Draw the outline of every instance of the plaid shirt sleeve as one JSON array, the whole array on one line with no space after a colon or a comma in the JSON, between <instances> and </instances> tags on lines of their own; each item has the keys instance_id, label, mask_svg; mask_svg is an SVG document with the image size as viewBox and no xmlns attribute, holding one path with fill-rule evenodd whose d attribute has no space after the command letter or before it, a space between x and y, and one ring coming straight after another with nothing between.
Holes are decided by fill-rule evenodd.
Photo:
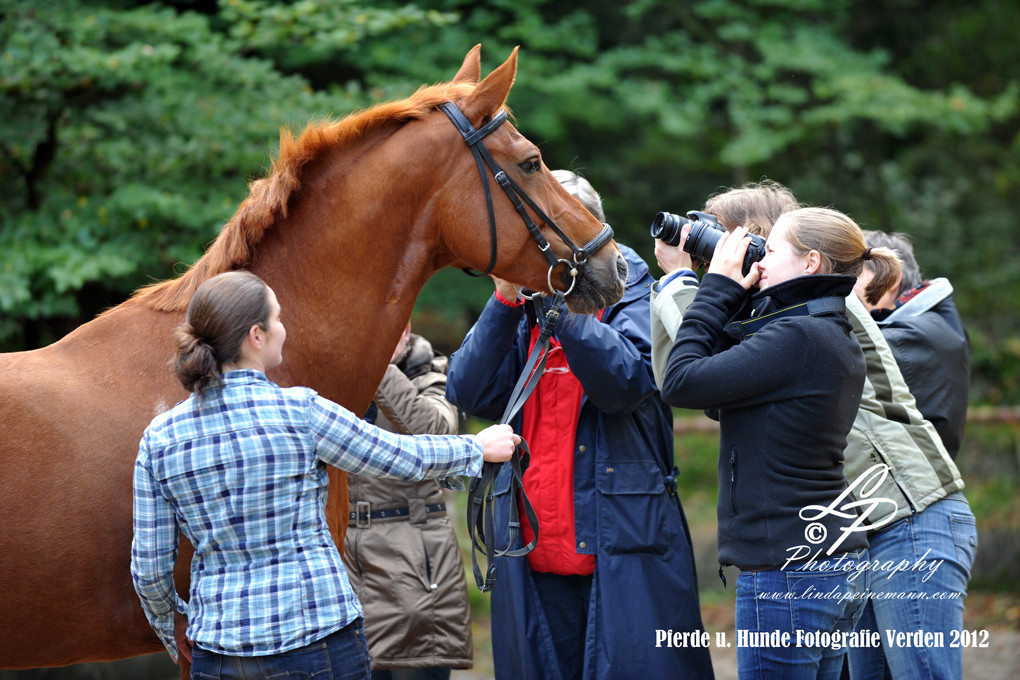
<instances>
[{"instance_id":1,"label":"plaid shirt sleeve","mask_svg":"<svg viewBox=\"0 0 1020 680\"><path fill-rule=\"evenodd\" d=\"M393 477L406 480L417 480L455 475L480 476L483 460L483 449L473 435L398 435L381 429L360 419L343 407L313 393L308 409L309 429L319 458L328 464L355 474L376 477Z\"/></svg>"},{"instance_id":2,"label":"plaid shirt sleeve","mask_svg":"<svg viewBox=\"0 0 1020 680\"><path fill-rule=\"evenodd\" d=\"M177 593L173 578L173 572L178 552L179 530L172 506L161 493L150 468L146 441L143 437L134 470L133 504L134 530L131 555L131 572L133 583L148 621L175 662L179 659L174 630L174 612L186 613L186 605Z\"/></svg>"}]
</instances>

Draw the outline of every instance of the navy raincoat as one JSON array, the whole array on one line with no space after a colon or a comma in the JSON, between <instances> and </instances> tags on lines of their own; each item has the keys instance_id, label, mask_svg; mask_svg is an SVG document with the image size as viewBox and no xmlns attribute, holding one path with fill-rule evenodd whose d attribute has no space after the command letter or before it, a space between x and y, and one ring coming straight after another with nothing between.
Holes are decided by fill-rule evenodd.
<instances>
[{"instance_id":1,"label":"navy raincoat","mask_svg":"<svg viewBox=\"0 0 1020 680\"><path fill-rule=\"evenodd\" d=\"M584 388L575 446L574 492L576 551L596 556L585 643L585 679L713 678L708 648L702 646L668 646L661 638L679 631L703 632L691 542L676 483L671 410L659 397L650 365L650 287L653 282L646 264L631 248L621 246L630 268L622 301L607 308L601 322L594 316L562 314L556 333L572 371ZM450 362L447 397L467 412L493 421L500 418L525 361L530 337L529 322L522 307L511 307L492 298ZM497 558L491 605L494 664L496 679L560 679L551 637L526 558ZM495 546L505 548L508 538L510 466L503 466L495 483Z\"/></svg>"}]
</instances>

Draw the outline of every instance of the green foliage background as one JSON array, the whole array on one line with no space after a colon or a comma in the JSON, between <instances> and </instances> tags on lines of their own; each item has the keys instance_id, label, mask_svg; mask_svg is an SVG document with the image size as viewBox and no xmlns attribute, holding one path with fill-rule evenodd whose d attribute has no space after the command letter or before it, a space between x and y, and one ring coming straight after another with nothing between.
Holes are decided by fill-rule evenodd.
<instances>
[{"instance_id":1,"label":"green foliage background","mask_svg":"<svg viewBox=\"0 0 1020 680\"><path fill-rule=\"evenodd\" d=\"M482 42L484 72L521 45L519 76L510 98L521 131L541 146L548 166L578 169L602 192L608 217L621 239L639 250L657 273L647 228L655 212L697 209L718 189L767 176L790 186L803 203L831 205L849 213L863 226L911 234L924 274L950 277L973 340L974 402L1020 404L1019 282L1014 274L1020 234L1013 224L1020 208L1020 46L1015 39L1015 4L1008 0L737 0L556 2L552 0L316 0L38 1L0 0L0 344L3 350L29 349L51 342L146 282L172 276L196 259L247 194L246 182L266 172L282 126L301 128L309 121L408 95L420 84L450 79L470 46ZM418 302L414 323L448 351L454 349L491 291L491 285L448 270L433 279Z\"/></svg>"}]
</instances>

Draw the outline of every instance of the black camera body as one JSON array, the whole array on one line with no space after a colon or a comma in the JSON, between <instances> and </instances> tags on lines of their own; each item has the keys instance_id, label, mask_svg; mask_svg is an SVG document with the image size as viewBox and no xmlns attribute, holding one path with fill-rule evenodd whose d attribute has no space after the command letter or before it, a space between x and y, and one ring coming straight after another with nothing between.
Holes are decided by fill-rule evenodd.
<instances>
[{"instance_id":1,"label":"black camera body","mask_svg":"<svg viewBox=\"0 0 1020 680\"><path fill-rule=\"evenodd\" d=\"M650 229L651 236L675 247L680 243L682 228L690 223L691 229L683 248L694 259L706 262L710 262L718 241L726 232L713 215L697 211L688 211L687 218L667 212L660 212L655 216ZM765 238L751 234L751 241L745 255L742 268L744 276L748 274L753 263L761 260L765 255Z\"/></svg>"}]
</instances>

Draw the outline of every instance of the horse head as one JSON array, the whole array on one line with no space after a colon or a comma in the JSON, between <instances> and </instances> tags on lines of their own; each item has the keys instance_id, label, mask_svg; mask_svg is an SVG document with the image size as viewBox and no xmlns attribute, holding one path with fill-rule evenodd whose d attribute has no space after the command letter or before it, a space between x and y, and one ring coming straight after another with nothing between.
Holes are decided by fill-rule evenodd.
<instances>
[{"instance_id":1,"label":"horse head","mask_svg":"<svg viewBox=\"0 0 1020 680\"><path fill-rule=\"evenodd\" d=\"M612 233L560 184L543 161L539 147L524 137L506 117L506 102L517 71L517 47L503 64L480 82L480 44L469 52L451 83L475 84L474 88L442 108L446 116L435 116L433 133L451 138L445 169L449 185L458 188L439 199L440 221L446 231L442 239L458 264L479 269L524 287L543 292L567 291L566 303L573 312L591 313L617 301L623 294L627 263L611 238Z\"/></svg>"}]
</instances>

